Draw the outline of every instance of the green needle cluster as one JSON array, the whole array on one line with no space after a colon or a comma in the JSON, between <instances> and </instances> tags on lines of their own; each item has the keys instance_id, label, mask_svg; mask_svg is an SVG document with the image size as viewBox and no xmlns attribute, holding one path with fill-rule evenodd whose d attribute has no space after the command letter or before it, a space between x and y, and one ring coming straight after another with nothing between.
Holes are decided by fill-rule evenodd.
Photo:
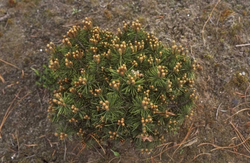
<instances>
[{"instance_id":1,"label":"green needle cluster","mask_svg":"<svg viewBox=\"0 0 250 163\"><path fill-rule=\"evenodd\" d=\"M123 142L127 140L134 142L137 148L144 152L150 152L157 145L164 143L165 139L166 133L170 131L176 131L190 111L197 97L194 88L194 72L197 68L197 63L191 60L182 46L178 46L174 43L170 46L165 46L152 34L145 32L138 21L130 23L123 22L123 27L117 30L117 34L93 26L92 22L89 18L85 18L82 26L73 26L67 33L62 40L62 44L57 46L52 43L48 44L46 50L51 56L48 67L50 70L48 76L52 76L55 81L53 87L48 86L53 93L48 110L48 117L59 126L56 134L61 140L75 136L86 142L97 141L100 143L104 143L108 141L114 141ZM51 83L50 78L47 78L47 82Z\"/></svg>"}]
</instances>

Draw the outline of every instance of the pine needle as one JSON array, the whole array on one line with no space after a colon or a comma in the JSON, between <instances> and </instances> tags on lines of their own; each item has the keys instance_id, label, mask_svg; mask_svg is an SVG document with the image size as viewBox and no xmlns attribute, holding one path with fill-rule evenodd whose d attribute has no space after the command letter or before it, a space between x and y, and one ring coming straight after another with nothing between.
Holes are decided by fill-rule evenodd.
<instances>
[{"instance_id":1,"label":"pine needle","mask_svg":"<svg viewBox=\"0 0 250 163\"><path fill-rule=\"evenodd\" d=\"M209 16L204 25L202 29L202 34L204 45L205 47L206 42L205 41L204 34L206 25L210 19L213 13L213 12L217 6L219 4L220 0L218 0L214 7L213 8Z\"/></svg>"},{"instance_id":2,"label":"pine needle","mask_svg":"<svg viewBox=\"0 0 250 163\"><path fill-rule=\"evenodd\" d=\"M104 153L105 155L106 153L104 149L96 138L91 134L90 135L98 144L102 149Z\"/></svg>"},{"instance_id":3,"label":"pine needle","mask_svg":"<svg viewBox=\"0 0 250 163\"><path fill-rule=\"evenodd\" d=\"M0 127L0 139L1 137L1 131L4 124L7 119L12 111L18 103L20 103L25 97L29 95L29 93L28 93L24 96L12 107L12 106L17 98L19 94L21 91L20 89L19 91L15 96L15 97L12 101L10 105L5 113L5 114L2 120Z\"/></svg>"},{"instance_id":4,"label":"pine needle","mask_svg":"<svg viewBox=\"0 0 250 163\"><path fill-rule=\"evenodd\" d=\"M8 62L1 59L0 60L1 61L9 65L18 69L21 69L16 66Z\"/></svg>"},{"instance_id":5,"label":"pine needle","mask_svg":"<svg viewBox=\"0 0 250 163\"><path fill-rule=\"evenodd\" d=\"M172 155L172 157L173 157L177 150L183 145L190 134L191 132L191 131L195 128L191 126L193 126L193 122L190 127L188 132L185 137L179 145Z\"/></svg>"}]
</instances>

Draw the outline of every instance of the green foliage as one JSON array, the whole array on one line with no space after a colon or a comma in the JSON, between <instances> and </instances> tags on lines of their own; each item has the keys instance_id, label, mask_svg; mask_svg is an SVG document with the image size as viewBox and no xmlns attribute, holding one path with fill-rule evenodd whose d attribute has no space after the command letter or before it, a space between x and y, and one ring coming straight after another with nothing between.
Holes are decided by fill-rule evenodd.
<instances>
[{"instance_id":1,"label":"green foliage","mask_svg":"<svg viewBox=\"0 0 250 163\"><path fill-rule=\"evenodd\" d=\"M77 9L73 8L72 15L74 15L80 12L82 11L79 9Z\"/></svg>"},{"instance_id":2,"label":"green foliage","mask_svg":"<svg viewBox=\"0 0 250 163\"><path fill-rule=\"evenodd\" d=\"M50 100L50 105L48 109L48 115L51 120L59 125L56 135L62 140L67 137L75 135L86 142L93 141L100 143L104 143L108 141L115 141L122 142L131 139L142 152L150 152L155 146L164 142L167 131L176 131L182 123L185 117L189 112L194 104L195 92L193 88L194 80L194 71L197 67L196 63L187 56L187 52L181 46L177 47L174 43L171 47L165 47L155 36L144 31L138 21L128 24L124 22L122 30L118 29L117 36L108 30L102 30L98 27L92 27L92 23L87 17L83 22L83 29L79 26L73 26L67 33L62 41L64 45L56 46L52 43L48 44L46 51L51 54L51 58L48 67L44 69L42 79L48 89L53 90L54 97Z\"/></svg>"},{"instance_id":3,"label":"green foliage","mask_svg":"<svg viewBox=\"0 0 250 163\"><path fill-rule=\"evenodd\" d=\"M119 157L121 155L119 153L111 149L109 149L113 152L114 156Z\"/></svg>"},{"instance_id":4,"label":"green foliage","mask_svg":"<svg viewBox=\"0 0 250 163\"><path fill-rule=\"evenodd\" d=\"M41 86L50 90L51 91L57 89L57 84L56 86L57 78L56 73L55 75L51 69L50 69L45 65L43 65L43 68L40 74L39 71L37 69L31 68L39 78L37 82L36 80L36 84L39 86Z\"/></svg>"}]
</instances>

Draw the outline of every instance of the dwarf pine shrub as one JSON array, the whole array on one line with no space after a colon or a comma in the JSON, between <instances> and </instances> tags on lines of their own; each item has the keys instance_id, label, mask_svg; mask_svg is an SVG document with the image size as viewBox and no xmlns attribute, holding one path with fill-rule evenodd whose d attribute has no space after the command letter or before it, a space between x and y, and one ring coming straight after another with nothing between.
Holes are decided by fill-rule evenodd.
<instances>
[{"instance_id":1,"label":"dwarf pine shrub","mask_svg":"<svg viewBox=\"0 0 250 163\"><path fill-rule=\"evenodd\" d=\"M56 82L53 86L53 97L49 100L48 117L59 126L55 135L62 140L68 137L77 136L86 142L95 141L99 143L104 143L111 140L121 142L128 140L134 142L137 148L141 149L142 152L149 152L157 145L163 143L167 132L177 130L192 107L196 98L194 87L194 71L197 67L196 63L187 56L187 52L182 47L174 44L170 47L166 47L152 34L147 33L141 28L141 24L137 21L130 23L123 22L123 28L117 30L117 34L93 26L90 18L86 18L83 22L83 27L77 26L73 26L64 37L62 41L62 45L57 46L52 43L48 44L46 50L51 56L48 67L51 70L49 76L53 76Z\"/></svg>"}]
</instances>

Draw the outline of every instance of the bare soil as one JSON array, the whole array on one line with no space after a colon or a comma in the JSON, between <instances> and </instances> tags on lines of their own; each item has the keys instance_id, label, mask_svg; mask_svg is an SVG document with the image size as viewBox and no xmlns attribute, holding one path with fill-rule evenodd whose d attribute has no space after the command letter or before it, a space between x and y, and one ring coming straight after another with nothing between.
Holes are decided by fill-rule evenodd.
<instances>
[{"instance_id":1,"label":"bare soil","mask_svg":"<svg viewBox=\"0 0 250 163\"><path fill-rule=\"evenodd\" d=\"M217 4L218 0L143 0L138 1L132 0L53 0L0 0L0 116L0 121L4 126L0 125L0 162L41 163L65 162L94 163L100 162L141 163L147 162L156 163L211 163L245 163L250 162L250 145L249 138L250 126L249 97L250 45L238 45L250 43L250 0L222 0ZM187 119L178 133L170 133L166 143L156 149L150 155L142 154L134 149L133 144L128 143L113 145L112 149L120 154L120 157L115 157L111 150L105 149L105 154L99 145L91 148L85 148L81 142L68 140L60 141L54 136L55 126L47 119L48 91L39 87L35 83L37 78L32 68L41 70L43 64L47 64L49 56L44 50L47 43L52 42L59 44L67 30L73 25L80 24L85 17L92 17L94 24L104 29L108 28L116 32L117 28L122 26L122 21L132 21L138 19L148 32L154 33L163 43L168 44L174 40L190 51L189 55L197 60L204 68L196 74L197 79L195 87L199 96L193 114ZM11 112L7 116L8 108Z\"/></svg>"}]
</instances>

